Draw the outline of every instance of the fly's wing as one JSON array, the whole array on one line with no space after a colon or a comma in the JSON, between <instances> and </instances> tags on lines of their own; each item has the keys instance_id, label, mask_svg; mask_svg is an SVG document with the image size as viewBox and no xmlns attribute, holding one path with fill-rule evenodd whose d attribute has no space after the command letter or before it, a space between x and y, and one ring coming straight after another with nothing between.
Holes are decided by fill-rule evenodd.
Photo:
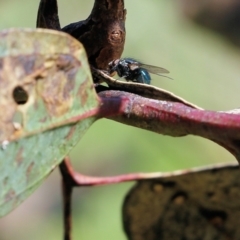
<instances>
[{"instance_id":1,"label":"fly's wing","mask_svg":"<svg viewBox=\"0 0 240 240\"><path fill-rule=\"evenodd\" d=\"M163 68L155 66L145 64L139 63L139 65L140 67L145 69L149 71L150 73L158 75L164 73L166 74L170 72L169 71Z\"/></svg>"},{"instance_id":2,"label":"fly's wing","mask_svg":"<svg viewBox=\"0 0 240 240\"><path fill-rule=\"evenodd\" d=\"M169 73L169 71L163 68L155 66L145 64L141 63L139 63L139 67L145 69L149 72L153 74L154 74L164 77L171 79L173 78L171 78L163 75L161 74L165 74Z\"/></svg>"}]
</instances>

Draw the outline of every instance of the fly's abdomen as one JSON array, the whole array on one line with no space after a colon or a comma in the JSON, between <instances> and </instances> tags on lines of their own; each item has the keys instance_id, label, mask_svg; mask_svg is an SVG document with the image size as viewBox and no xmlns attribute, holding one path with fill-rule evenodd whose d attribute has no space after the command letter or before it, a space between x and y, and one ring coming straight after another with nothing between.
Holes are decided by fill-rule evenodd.
<instances>
[{"instance_id":1,"label":"fly's abdomen","mask_svg":"<svg viewBox=\"0 0 240 240\"><path fill-rule=\"evenodd\" d=\"M137 76L136 77L136 82L148 84L150 84L151 80L150 74L149 74L147 70L141 68L137 69L139 70L139 72Z\"/></svg>"}]
</instances>

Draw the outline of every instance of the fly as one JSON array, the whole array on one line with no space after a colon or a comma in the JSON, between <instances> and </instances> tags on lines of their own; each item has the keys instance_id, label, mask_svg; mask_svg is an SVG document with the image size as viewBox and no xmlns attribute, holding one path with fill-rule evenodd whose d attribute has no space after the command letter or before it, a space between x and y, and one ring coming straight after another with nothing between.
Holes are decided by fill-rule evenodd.
<instances>
[{"instance_id":1,"label":"fly","mask_svg":"<svg viewBox=\"0 0 240 240\"><path fill-rule=\"evenodd\" d=\"M169 71L163 68L155 66L144 64L135 60L136 59L128 58L121 58L123 59L118 59L114 60L109 63L109 71L111 75L113 72L117 72L119 76L124 78L128 81L138 82L139 83L150 84L151 80L151 77L149 73L155 74L161 76L166 77L171 79L172 78L163 75L161 74L165 74L169 73Z\"/></svg>"}]
</instances>

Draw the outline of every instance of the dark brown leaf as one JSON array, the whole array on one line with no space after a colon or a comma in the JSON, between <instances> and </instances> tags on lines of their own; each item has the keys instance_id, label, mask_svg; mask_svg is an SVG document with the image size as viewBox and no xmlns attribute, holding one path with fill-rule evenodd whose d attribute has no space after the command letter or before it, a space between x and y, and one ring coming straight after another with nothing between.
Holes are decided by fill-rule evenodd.
<instances>
[{"instance_id":1,"label":"dark brown leaf","mask_svg":"<svg viewBox=\"0 0 240 240\"><path fill-rule=\"evenodd\" d=\"M134 240L232 240L236 240L240 239L240 204L239 200L240 196L240 181L239 183L240 174L239 167L235 165L227 165L218 167L214 166L192 172L191 171L186 174L186 171L180 172L166 173L164 178L139 182L129 193L125 200L123 208L123 218L125 231L129 239Z\"/></svg>"}]
</instances>

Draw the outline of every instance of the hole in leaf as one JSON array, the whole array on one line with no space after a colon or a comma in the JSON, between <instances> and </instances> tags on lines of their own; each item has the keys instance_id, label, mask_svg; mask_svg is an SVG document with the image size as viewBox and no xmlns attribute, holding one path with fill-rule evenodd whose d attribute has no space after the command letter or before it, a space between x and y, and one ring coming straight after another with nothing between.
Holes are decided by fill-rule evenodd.
<instances>
[{"instance_id":1,"label":"hole in leaf","mask_svg":"<svg viewBox=\"0 0 240 240\"><path fill-rule=\"evenodd\" d=\"M28 93L20 86L18 86L14 88L13 93L13 97L15 102L20 105L25 104L28 100Z\"/></svg>"},{"instance_id":2,"label":"hole in leaf","mask_svg":"<svg viewBox=\"0 0 240 240\"><path fill-rule=\"evenodd\" d=\"M43 79L44 77L41 75L37 75L36 77L35 75L35 80L38 81Z\"/></svg>"},{"instance_id":3,"label":"hole in leaf","mask_svg":"<svg viewBox=\"0 0 240 240\"><path fill-rule=\"evenodd\" d=\"M224 224L227 218L227 213L225 211L219 210L215 210L203 208L200 208L199 210L203 217L204 217L212 224L216 227L219 228L221 228Z\"/></svg>"}]
</instances>

